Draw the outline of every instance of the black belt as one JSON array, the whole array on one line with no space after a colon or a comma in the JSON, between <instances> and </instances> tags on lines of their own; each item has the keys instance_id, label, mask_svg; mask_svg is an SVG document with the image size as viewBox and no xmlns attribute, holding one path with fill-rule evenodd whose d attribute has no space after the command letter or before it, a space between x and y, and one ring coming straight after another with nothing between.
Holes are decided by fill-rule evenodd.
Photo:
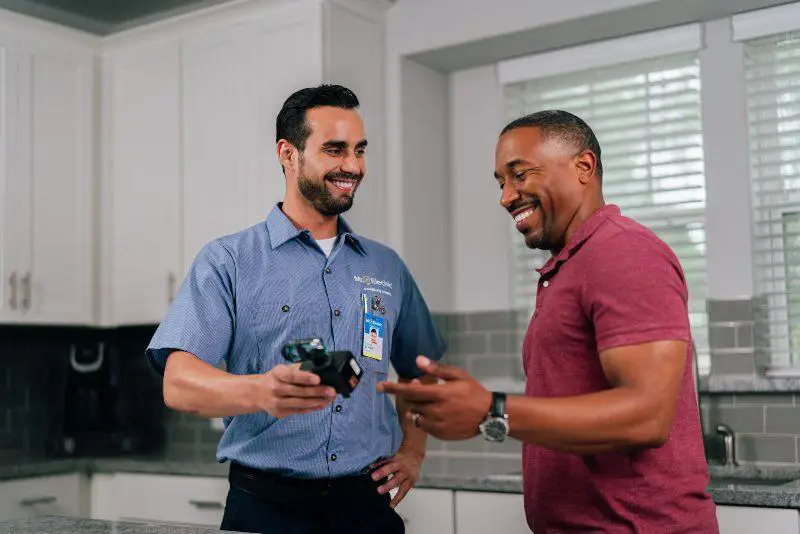
<instances>
[{"instance_id":1,"label":"black belt","mask_svg":"<svg viewBox=\"0 0 800 534\"><path fill-rule=\"evenodd\" d=\"M239 489L263 498L273 498L277 496L288 497L292 495L320 495L337 494L341 492L376 492L378 486L386 482L386 479L373 481L370 473L333 478L321 478L315 479L291 477L256 469L236 463L231 462L229 476L229 483Z\"/></svg>"}]
</instances>

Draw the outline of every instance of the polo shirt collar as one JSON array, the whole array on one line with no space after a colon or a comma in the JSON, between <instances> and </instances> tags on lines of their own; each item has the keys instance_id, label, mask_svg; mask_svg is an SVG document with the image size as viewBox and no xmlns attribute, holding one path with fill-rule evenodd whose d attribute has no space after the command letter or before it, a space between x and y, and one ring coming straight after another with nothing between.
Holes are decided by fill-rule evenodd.
<instances>
[{"instance_id":1,"label":"polo shirt collar","mask_svg":"<svg viewBox=\"0 0 800 534\"><path fill-rule=\"evenodd\" d=\"M282 203L278 203L270 212L267 217L266 222L271 248L275 250L287 242L296 238L303 234L309 234L308 230L298 229L282 211ZM356 234L345 220L340 215L337 225L337 235L343 236L345 240L351 247L362 255L366 255L366 250L361 242L361 237Z\"/></svg>"},{"instance_id":2,"label":"polo shirt collar","mask_svg":"<svg viewBox=\"0 0 800 534\"><path fill-rule=\"evenodd\" d=\"M536 270L543 276L547 274L555 269L573 255L585 241L589 239L608 219L620 215L620 208L612 203L599 208L589 216L573 235L568 242L557 255L551 257L542 267Z\"/></svg>"}]
</instances>

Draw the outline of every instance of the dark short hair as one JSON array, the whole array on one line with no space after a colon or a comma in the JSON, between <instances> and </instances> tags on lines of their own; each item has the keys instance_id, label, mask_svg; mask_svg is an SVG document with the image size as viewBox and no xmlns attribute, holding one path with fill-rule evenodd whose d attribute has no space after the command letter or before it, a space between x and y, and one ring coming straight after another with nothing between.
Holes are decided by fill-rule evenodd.
<instances>
[{"instance_id":1,"label":"dark short hair","mask_svg":"<svg viewBox=\"0 0 800 534\"><path fill-rule=\"evenodd\" d=\"M303 152L307 140L312 132L306 121L306 112L314 108L327 106L348 109L354 109L359 107L359 101L354 92L344 86L324 84L316 87L301 89L292 94L284 103L277 117L276 124L276 143L282 139L285 139L299 150Z\"/></svg>"},{"instance_id":2,"label":"dark short hair","mask_svg":"<svg viewBox=\"0 0 800 534\"><path fill-rule=\"evenodd\" d=\"M596 171L598 178L602 179L603 170L601 159L601 149L598 141L592 129L579 117L563 110L544 110L521 117L511 122L502 130L501 135L518 128L527 127L535 127L540 129L544 138L555 137L562 141L571 145L576 151L591 150L597 158Z\"/></svg>"},{"instance_id":3,"label":"dark short hair","mask_svg":"<svg viewBox=\"0 0 800 534\"><path fill-rule=\"evenodd\" d=\"M370 333L376 333L377 335L377 330L374 328L373 327L370 331Z\"/></svg>"}]
</instances>

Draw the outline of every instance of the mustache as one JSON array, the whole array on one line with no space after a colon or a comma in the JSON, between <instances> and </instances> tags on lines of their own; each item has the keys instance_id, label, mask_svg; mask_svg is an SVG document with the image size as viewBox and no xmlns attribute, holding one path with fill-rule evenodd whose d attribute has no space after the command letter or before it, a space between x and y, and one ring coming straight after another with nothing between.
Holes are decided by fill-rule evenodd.
<instances>
[{"instance_id":1,"label":"mustache","mask_svg":"<svg viewBox=\"0 0 800 534\"><path fill-rule=\"evenodd\" d=\"M532 206L535 208L540 208L541 204L539 197L535 196L525 199L521 199L511 204L507 209L509 213L513 213L519 209L526 206Z\"/></svg>"},{"instance_id":2,"label":"mustache","mask_svg":"<svg viewBox=\"0 0 800 534\"><path fill-rule=\"evenodd\" d=\"M363 174L358 174L343 172L332 172L325 175L324 179L330 180L334 180L338 179L343 180L352 180L361 181L363 178Z\"/></svg>"}]
</instances>

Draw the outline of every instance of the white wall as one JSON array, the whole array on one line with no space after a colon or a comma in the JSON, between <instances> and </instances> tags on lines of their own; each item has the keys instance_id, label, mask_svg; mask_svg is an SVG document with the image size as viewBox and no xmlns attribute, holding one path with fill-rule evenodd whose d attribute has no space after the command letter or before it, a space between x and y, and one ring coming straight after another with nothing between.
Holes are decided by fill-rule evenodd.
<instances>
[{"instance_id":1,"label":"white wall","mask_svg":"<svg viewBox=\"0 0 800 534\"><path fill-rule=\"evenodd\" d=\"M452 308L452 273L461 267L457 265L452 266L450 244L451 240L450 211L451 201L448 161L449 146L448 137L448 77L411 61L404 61L402 70L403 90L402 142L404 149L402 164L402 190L400 202L403 212L403 231L402 256L415 278L432 311L444 312Z\"/></svg>"},{"instance_id":2,"label":"white wall","mask_svg":"<svg viewBox=\"0 0 800 534\"><path fill-rule=\"evenodd\" d=\"M453 264L453 311L484 311L506 309L510 307L510 284L511 216L499 205L500 191L493 177L494 165L494 148L504 121L502 88L498 82L495 65L491 65L452 73L450 77L450 120L449 129L450 143L452 252Z\"/></svg>"}]
</instances>

